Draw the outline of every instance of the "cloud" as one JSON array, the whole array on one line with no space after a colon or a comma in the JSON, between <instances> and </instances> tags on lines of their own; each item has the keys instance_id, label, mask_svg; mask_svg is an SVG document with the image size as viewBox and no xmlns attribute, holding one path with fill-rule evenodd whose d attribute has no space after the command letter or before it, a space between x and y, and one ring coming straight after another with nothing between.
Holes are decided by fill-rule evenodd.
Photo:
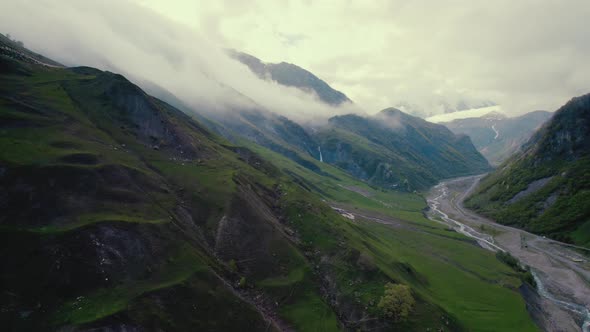
<instances>
[{"instance_id":1,"label":"cloud","mask_svg":"<svg viewBox=\"0 0 590 332\"><path fill-rule=\"evenodd\" d=\"M404 103L423 110L424 114L441 113L445 104L455 104L461 101L471 104L491 100L499 103L508 114L518 114L538 109L554 110L572 97L588 92L590 85L590 45L587 41L587 19L590 15L590 2L586 0L508 0L486 1L460 0L441 1L429 0L327 0L323 1L267 0L246 1L236 0L204 1L180 0L173 1L137 0L133 3L109 1L23 1L6 1L0 4L0 28L40 51L68 63L89 64L104 68L117 68L139 76L151 78L183 99L203 99L213 107L235 102L224 90L234 89L267 107L302 118L310 114L325 114L342 111L327 109L297 91L255 82L247 70L229 62L217 49L225 47L247 52L269 62L288 61L307 69L345 93L361 107L371 113Z\"/></svg>"},{"instance_id":2,"label":"cloud","mask_svg":"<svg viewBox=\"0 0 590 332\"><path fill-rule=\"evenodd\" d=\"M489 99L501 104L507 112L515 114L538 109L553 110L573 96L588 92L590 85L590 67L586 64L590 56L590 45L587 41L587 19L590 15L590 2L586 0L508 0L486 1L460 0L441 1L431 0L364 0L284 1L269 0L243 1L240 10L232 10L234 2L198 3L190 20L174 15L175 7L157 0L143 0L146 4L195 26L212 36L217 35L234 48L248 52L270 61L289 61L310 70L369 111L374 112L403 102L416 105L432 113L438 113L441 102L453 104L459 101L475 102ZM285 47L276 31L285 34L301 34L307 36L293 47Z\"/></svg>"},{"instance_id":3,"label":"cloud","mask_svg":"<svg viewBox=\"0 0 590 332\"><path fill-rule=\"evenodd\" d=\"M278 34L282 41L283 45L290 47L295 46L305 39L307 38L307 36L302 34L291 34L281 33L279 32Z\"/></svg>"},{"instance_id":4,"label":"cloud","mask_svg":"<svg viewBox=\"0 0 590 332\"><path fill-rule=\"evenodd\" d=\"M270 110L297 120L305 120L354 111L351 107L334 108L318 102L316 98L297 89L282 86L270 81L261 80L242 64L228 57L223 49L225 45L220 45L194 29L170 20L159 13L133 2L108 0L94 1L60 1L40 0L36 1L23 1L0 4L0 29L11 34L34 50L67 65L85 65L122 73L136 82L149 81L174 94L187 105L206 111L225 112L237 109L254 107Z\"/></svg>"}]
</instances>

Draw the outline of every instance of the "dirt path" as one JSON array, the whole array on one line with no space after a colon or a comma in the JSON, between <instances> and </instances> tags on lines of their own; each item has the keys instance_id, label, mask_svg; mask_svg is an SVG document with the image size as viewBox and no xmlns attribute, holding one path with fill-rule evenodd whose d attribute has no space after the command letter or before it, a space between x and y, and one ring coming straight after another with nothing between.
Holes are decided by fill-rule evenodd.
<instances>
[{"instance_id":1,"label":"dirt path","mask_svg":"<svg viewBox=\"0 0 590 332\"><path fill-rule=\"evenodd\" d=\"M541 309L536 321L547 331L579 331L590 332L590 263L587 257L573 250L573 246L532 234L522 230L498 224L464 208L462 203L466 196L475 188L481 176L472 176L442 182L431 190L428 196L431 218L443 222L462 233L477 240L482 247L494 251L500 250L509 252L524 264L530 266L539 285L538 290L540 302L534 304Z\"/></svg>"}]
</instances>

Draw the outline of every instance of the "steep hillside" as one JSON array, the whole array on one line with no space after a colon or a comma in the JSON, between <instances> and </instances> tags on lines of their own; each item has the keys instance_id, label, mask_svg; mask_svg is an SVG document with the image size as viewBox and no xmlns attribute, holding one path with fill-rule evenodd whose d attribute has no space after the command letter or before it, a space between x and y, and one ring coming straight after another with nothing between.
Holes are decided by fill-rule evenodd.
<instances>
[{"instance_id":1,"label":"steep hillside","mask_svg":"<svg viewBox=\"0 0 590 332\"><path fill-rule=\"evenodd\" d=\"M563 241L590 246L590 158L590 94L573 99L558 110L550 121L538 131L524 147L522 151L500 166L498 170L485 177L475 193L467 201L467 206L492 217L501 223L512 224L534 232L547 235Z\"/></svg>"},{"instance_id":2,"label":"steep hillside","mask_svg":"<svg viewBox=\"0 0 590 332\"><path fill-rule=\"evenodd\" d=\"M396 109L387 109L372 117L363 117L356 115L337 116L330 119L329 126L322 128L314 134L321 148L324 161L335 165L359 178L381 186L409 191L424 189L445 178L484 172L489 169L488 163L476 150L467 136L456 136L444 126L431 123L419 118L408 115Z\"/></svg>"},{"instance_id":3,"label":"steep hillside","mask_svg":"<svg viewBox=\"0 0 590 332\"><path fill-rule=\"evenodd\" d=\"M204 122L209 129L237 144L252 142L258 145L263 146L288 158L301 166L316 172L321 172L320 168L312 160L319 160L320 156L317 143L304 127L285 117L265 110L252 108L248 109L235 109L229 114L219 114L204 112L195 115L201 118L207 118ZM195 113L189 110L190 115Z\"/></svg>"},{"instance_id":4,"label":"steep hillside","mask_svg":"<svg viewBox=\"0 0 590 332\"><path fill-rule=\"evenodd\" d=\"M7 331L186 330L227 331L295 330L302 331L373 330L504 330L535 331L518 291L521 281L513 271L470 240L424 218L425 201L419 196L374 189L329 165L307 159L320 170L316 172L259 145L235 146L208 131L187 115L149 95L120 75L89 68L53 68L22 60L16 53L0 57L0 208L1 272L0 323ZM407 322L395 323L382 316L377 305L387 282L408 284L417 303ZM355 220L342 216L327 203L357 212Z\"/></svg>"},{"instance_id":5,"label":"steep hillside","mask_svg":"<svg viewBox=\"0 0 590 332\"><path fill-rule=\"evenodd\" d=\"M37 53L33 52L26 48L22 42L13 40L7 35L6 36L0 33L0 55L8 56L10 57L17 58L21 61L31 63L40 64L44 64L45 66L58 67L62 67L64 66L44 56Z\"/></svg>"},{"instance_id":6,"label":"steep hillside","mask_svg":"<svg viewBox=\"0 0 590 332\"><path fill-rule=\"evenodd\" d=\"M358 179L379 186L397 190L410 191L425 189L442 179L457 176L481 173L490 169L488 163L475 149L466 135L456 136L444 126L431 123L393 109L386 110L373 117L363 117L356 115L337 116L330 119L328 125L304 126L271 112L254 109L244 109L225 115L214 114L210 115L218 125L209 123L210 128L234 142L246 140L266 147L317 173L326 175L312 160L320 161L339 167Z\"/></svg>"},{"instance_id":7,"label":"steep hillside","mask_svg":"<svg viewBox=\"0 0 590 332\"><path fill-rule=\"evenodd\" d=\"M552 116L552 113L543 111L535 111L517 117L509 118L502 114L496 112L490 113L478 118L457 119L450 122L441 123L457 134L463 134L469 136L475 146L488 160L493 165L498 165L519 149L532 135L538 129Z\"/></svg>"},{"instance_id":8,"label":"steep hillside","mask_svg":"<svg viewBox=\"0 0 590 332\"><path fill-rule=\"evenodd\" d=\"M240 214L256 213L256 204L263 207L265 196L253 189L245 190L243 184L255 174L240 170L240 164L230 151L219 145L209 133L181 113L148 96L121 76L88 68L51 69L14 63L2 58L3 65L17 68L20 75L2 75L0 84L1 148L2 229L1 234L3 245L0 255L4 262L2 277L4 310L1 315L2 325L9 330L52 330L60 327L134 329L144 326L172 330L248 327L253 330L264 329L268 324L255 307L244 300L221 278L234 279L224 263L213 259L216 248L231 239L218 241L213 227L225 215L232 222L241 222ZM257 203L243 205L239 201L247 198ZM179 301L181 297L201 300L193 302ZM200 190L208 193L199 197L192 196ZM222 315L218 308L226 306L228 311ZM228 175L209 178L214 174Z\"/></svg>"},{"instance_id":9,"label":"steep hillside","mask_svg":"<svg viewBox=\"0 0 590 332\"><path fill-rule=\"evenodd\" d=\"M295 87L307 92L317 95L319 99L327 104L335 106L345 103L349 103L352 101L343 93L330 87L327 83L308 71L296 65L284 62L278 63L264 63L259 59L251 55L234 51L230 51L230 55L247 66L256 74L263 79L271 79L282 85Z\"/></svg>"}]
</instances>

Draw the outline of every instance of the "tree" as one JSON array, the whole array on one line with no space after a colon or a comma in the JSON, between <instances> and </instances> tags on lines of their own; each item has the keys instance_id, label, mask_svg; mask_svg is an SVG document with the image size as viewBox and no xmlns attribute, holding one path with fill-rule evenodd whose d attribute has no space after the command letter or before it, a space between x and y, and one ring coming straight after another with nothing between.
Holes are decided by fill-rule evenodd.
<instances>
[{"instance_id":1,"label":"tree","mask_svg":"<svg viewBox=\"0 0 590 332\"><path fill-rule=\"evenodd\" d=\"M415 301L408 286L400 284L387 283L385 286L385 291L383 296L378 304L378 308L381 310L383 315L396 322L401 322L407 319L415 304Z\"/></svg>"},{"instance_id":2,"label":"tree","mask_svg":"<svg viewBox=\"0 0 590 332\"><path fill-rule=\"evenodd\" d=\"M245 288L247 284L247 280L246 277L242 276L239 281L238 286L240 288Z\"/></svg>"}]
</instances>

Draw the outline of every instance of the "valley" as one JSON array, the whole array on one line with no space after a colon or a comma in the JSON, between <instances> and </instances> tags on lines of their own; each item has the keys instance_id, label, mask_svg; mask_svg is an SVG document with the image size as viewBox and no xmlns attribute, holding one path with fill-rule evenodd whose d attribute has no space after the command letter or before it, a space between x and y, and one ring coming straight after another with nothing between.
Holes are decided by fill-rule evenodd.
<instances>
[{"instance_id":1,"label":"valley","mask_svg":"<svg viewBox=\"0 0 590 332\"><path fill-rule=\"evenodd\" d=\"M114 332L255 331L370 332L590 332L590 93L584 95L586 72L543 79L524 71L516 82L505 58L501 70L450 53L478 43L472 38L460 38L460 45L433 42L441 36L457 34L444 28L469 18L433 11L432 27L404 42L409 4L387 8L347 8L335 30L330 25L344 5L330 2L315 16L308 1L289 8L220 2L216 10L185 7L182 14L162 11L145 1L61 1L0 3L0 80L0 331ZM289 16L300 7L313 28L281 26L280 22L298 21L303 15ZM231 27L222 20L254 14L258 17ZM360 17L382 22L367 31ZM462 27L479 40L490 40L478 30ZM533 110L551 109L566 97L572 99L554 112ZM413 52L426 36L434 40L419 47L426 57ZM417 22L422 28L426 8L420 8ZM513 82L501 89L495 79ZM239 42L224 35L236 30ZM317 43L322 34L338 37ZM431 56L456 59L438 63ZM258 28L252 35L242 24ZM528 46L518 40L506 44ZM33 19L16 19L25 13Z\"/></svg>"},{"instance_id":2,"label":"valley","mask_svg":"<svg viewBox=\"0 0 590 332\"><path fill-rule=\"evenodd\" d=\"M472 176L445 181L434 187L427 196L430 209L430 217L434 220L438 220L477 240L483 247L493 251L507 251L523 264L530 267L537 284L540 298L526 296L534 318L546 330L579 331L581 325L584 332L590 330L590 250L556 241L515 228L498 224L489 219L480 216L464 208L463 201L476 186L482 176Z\"/></svg>"},{"instance_id":3,"label":"valley","mask_svg":"<svg viewBox=\"0 0 590 332\"><path fill-rule=\"evenodd\" d=\"M383 331L434 330L456 331L537 330L518 291L523 283L518 274L472 240L424 218L426 203L420 194L388 190L354 178L342 169L309 157L292 158L243 138L234 143L214 134L189 115L148 94L121 75L88 67L56 68L0 56L0 65L10 71L0 75L0 179L2 216L0 229L2 269L0 279L5 290L1 295L0 323L11 331L52 330L148 330L185 331L195 329L234 331L289 330L306 331L374 330ZM408 286L416 301L408 319L402 322L387 320L377 306L388 282ZM347 217L333 210L330 205L349 211Z\"/></svg>"}]
</instances>

